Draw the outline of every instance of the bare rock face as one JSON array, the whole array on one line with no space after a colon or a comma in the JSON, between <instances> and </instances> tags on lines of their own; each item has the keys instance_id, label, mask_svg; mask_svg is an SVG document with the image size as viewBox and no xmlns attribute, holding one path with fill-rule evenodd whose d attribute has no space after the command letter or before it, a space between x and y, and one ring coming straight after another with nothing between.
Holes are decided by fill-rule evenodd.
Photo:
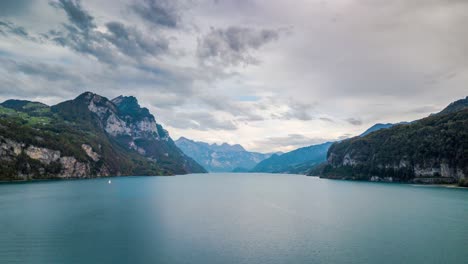
<instances>
[{"instance_id":1,"label":"bare rock face","mask_svg":"<svg viewBox=\"0 0 468 264\"><path fill-rule=\"evenodd\" d=\"M86 144L82 144L81 146L82 148L91 159L95 162L99 161L100 159L100 155L93 151L92 147L91 146Z\"/></svg>"},{"instance_id":2,"label":"bare rock face","mask_svg":"<svg viewBox=\"0 0 468 264\"><path fill-rule=\"evenodd\" d=\"M89 177L90 173L90 171L89 164L77 161L76 158L72 157L64 157L60 158L60 163L62 167L61 173L60 173L59 177L64 178L82 178Z\"/></svg>"},{"instance_id":3,"label":"bare rock face","mask_svg":"<svg viewBox=\"0 0 468 264\"><path fill-rule=\"evenodd\" d=\"M52 162L57 161L60 157L60 151L53 150L45 148L41 148L33 146L29 146L29 147L25 149L25 153L31 158L37 160L38 160L42 163L48 165Z\"/></svg>"},{"instance_id":4,"label":"bare rock face","mask_svg":"<svg viewBox=\"0 0 468 264\"><path fill-rule=\"evenodd\" d=\"M24 143L20 143L10 139L2 137L0 137L0 160L13 162L17 157L23 153L27 155L31 159L40 161L40 163L44 165L36 171L39 175L45 175L47 166L48 166L55 162L60 165L60 172L54 175L48 175L63 178L83 178L90 177L91 173L91 163L79 161L74 157L70 156L62 156L60 151L31 145L27 147ZM81 147L92 161L97 162L100 160L100 155L93 151L92 147L86 144L82 144ZM24 172L18 172L18 177L21 179L28 179L34 176L34 174L29 163L22 164L25 168ZM101 165L97 176L109 176L110 174L109 170L105 165Z\"/></svg>"},{"instance_id":5,"label":"bare rock face","mask_svg":"<svg viewBox=\"0 0 468 264\"><path fill-rule=\"evenodd\" d=\"M358 161L354 159L349 155L351 154L346 154L343 160L343 165L346 166L354 166L358 164Z\"/></svg>"},{"instance_id":6,"label":"bare rock face","mask_svg":"<svg viewBox=\"0 0 468 264\"><path fill-rule=\"evenodd\" d=\"M108 117L105 122L105 128L106 132L115 137L115 136L122 135L131 135L132 131L132 129L122 120L114 113L110 113Z\"/></svg>"},{"instance_id":7,"label":"bare rock face","mask_svg":"<svg viewBox=\"0 0 468 264\"><path fill-rule=\"evenodd\" d=\"M19 143L10 139L2 137L0 137L0 160L3 160L10 161L16 157L17 156L21 154L23 147L24 149L24 144Z\"/></svg>"},{"instance_id":8,"label":"bare rock face","mask_svg":"<svg viewBox=\"0 0 468 264\"><path fill-rule=\"evenodd\" d=\"M450 178L463 179L465 178L465 174L463 172L462 168L452 167L447 163L445 162L439 162L441 163L436 163L432 165L422 164L416 164L414 168L414 173L416 177L437 177Z\"/></svg>"},{"instance_id":9,"label":"bare rock face","mask_svg":"<svg viewBox=\"0 0 468 264\"><path fill-rule=\"evenodd\" d=\"M89 93L84 96L88 102L88 109L98 116L106 132L113 137L124 136L128 136L132 140L128 143L128 147L137 151L144 155L139 149L134 147L134 140L141 138L149 138L153 140L168 140L168 135L167 131L163 131L163 135L159 134L158 125L153 115L149 113L148 109L140 107L136 98L120 96L111 101L98 95Z\"/></svg>"}]
</instances>

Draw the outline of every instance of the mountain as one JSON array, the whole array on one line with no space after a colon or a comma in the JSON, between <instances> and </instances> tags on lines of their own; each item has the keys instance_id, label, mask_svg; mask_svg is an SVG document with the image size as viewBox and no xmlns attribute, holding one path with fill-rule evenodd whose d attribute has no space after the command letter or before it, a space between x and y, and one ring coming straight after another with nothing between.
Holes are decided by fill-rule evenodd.
<instances>
[{"instance_id":1,"label":"mountain","mask_svg":"<svg viewBox=\"0 0 468 264\"><path fill-rule=\"evenodd\" d=\"M175 141L176 145L187 155L191 157L209 171L212 172L234 172L247 171L253 168L259 162L271 156L270 154L265 154L247 151L240 145L230 145L226 143L220 144L211 144L191 140L184 137L182 137Z\"/></svg>"},{"instance_id":2,"label":"mountain","mask_svg":"<svg viewBox=\"0 0 468 264\"><path fill-rule=\"evenodd\" d=\"M42 103L19 100L8 100L0 105L0 166L2 170L0 180L20 180L62 178L81 178L117 175L171 175L205 171L202 167L177 148L167 132L155 119L146 108L141 108L134 97L118 97L111 101L104 97L87 91L74 99L50 107Z\"/></svg>"},{"instance_id":3,"label":"mountain","mask_svg":"<svg viewBox=\"0 0 468 264\"><path fill-rule=\"evenodd\" d=\"M390 181L424 183L454 183L458 181L465 181L468 174L468 108L467 99L463 99L451 104L439 113L410 123L397 125L371 133L363 137L356 137L335 143L331 146L327 155L328 164L321 170L322 177L331 178L380 181Z\"/></svg>"},{"instance_id":4,"label":"mountain","mask_svg":"<svg viewBox=\"0 0 468 264\"><path fill-rule=\"evenodd\" d=\"M252 170L252 172L279 173L305 173L305 171L315 164L321 163L326 160L326 154L328 150L332 143L328 142L326 143L300 148L296 150L279 155L275 154L269 158L261 162L255 166Z\"/></svg>"},{"instance_id":5,"label":"mountain","mask_svg":"<svg viewBox=\"0 0 468 264\"><path fill-rule=\"evenodd\" d=\"M447 107L437 114L435 115L438 115L452 113L468 108L468 95L466 98L458 100L448 105Z\"/></svg>"}]
</instances>

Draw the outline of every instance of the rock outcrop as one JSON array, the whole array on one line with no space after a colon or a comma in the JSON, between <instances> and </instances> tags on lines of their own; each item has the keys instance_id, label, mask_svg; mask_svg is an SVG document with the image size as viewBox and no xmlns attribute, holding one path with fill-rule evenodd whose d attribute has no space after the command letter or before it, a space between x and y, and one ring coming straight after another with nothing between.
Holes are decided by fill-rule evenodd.
<instances>
[{"instance_id":1,"label":"rock outcrop","mask_svg":"<svg viewBox=\"0 0 468 264\"><path fill-rule=\"evenodd\" d=\"M90 177L91 175L89 162L80 162L74 157L66 156L62 156L60 151L31 145L28 146L24 143L17 142L13 140L6 138L0 136L0 157L2 160L11 162L16 160L23 155L25 159L20 162L24 170L18 172L17 174L19 178L24 179L48 177L69 178L77 178ZM57 167L53 175L49 174L50 167ZM104 174L100 174L99 176L109 176L104 170ZM82 146L88 146L90 145L84 144Z\"/></svg>"},{"instance_id":2,"label":"rock outcrop","mask_svg":"<svg viewBox=\"0 0 468 264\"><path fill-rule=\"evenodd\" d=\"M82 148L86 153L93 161L98 162L100 159L100 155L93 151L92 147L91 146L86 144L82 144L81 146Z\"/></svg>"}]
</instances>

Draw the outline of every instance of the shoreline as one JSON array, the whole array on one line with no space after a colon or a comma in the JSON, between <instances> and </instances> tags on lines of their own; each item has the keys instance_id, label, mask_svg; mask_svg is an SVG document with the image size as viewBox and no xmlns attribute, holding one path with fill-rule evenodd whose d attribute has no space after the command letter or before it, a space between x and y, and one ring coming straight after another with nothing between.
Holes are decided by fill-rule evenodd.
<instances>
[{"instance_id":1,"label":"shoreline","mask_svg":"<svg viewBox=\"0 0 468 264\"><path fill-rule=\"evenodd\" d=\"M113 178L126 177L167 177L178 176L176 175L114 175L112 176L104 176L94 177L72 178L53 178L41 179L19 180L12 180L10 181L0 180L0 185L3 184L17 184L32 183L43 182L64 181L86 180L101 179Z\"/></svg>"},{"instance_id":2,"label":"shoreline","mask_svg":"<svg viewBox=\"0 0 468 264\"><path fill-rule=\"evenodd\" d=\"M418 183L399 181L384 181L386 180L375 181L362 179L342 178L331 178L319 176L313 176L307 175L305 176L314 177L318 177L321 179L336 180L347 181L360 182L379 183L402 184L415 186L424 187L441 187L445 188L462 189L468 189L468 186L462 186L455 183L439 183L441 184L435 183Z\"/></svg>"}]
</instances>

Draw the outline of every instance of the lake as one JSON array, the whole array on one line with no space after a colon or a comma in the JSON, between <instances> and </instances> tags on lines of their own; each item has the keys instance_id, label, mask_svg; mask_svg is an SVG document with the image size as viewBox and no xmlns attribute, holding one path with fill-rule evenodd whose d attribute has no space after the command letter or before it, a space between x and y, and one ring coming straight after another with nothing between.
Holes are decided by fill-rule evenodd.
<instances>
[{"instance_id":1,"label":"lake","mask_svg":"<svg viewBox=\"0 0 468 264\"><path fill-rule=\"evenodd\" d=\"M468 263L468 190L451 188L378 183L336 181L296 175L250 174L195 174L172 177L125 177L106 179L54 181L14 184L0 184L0 263L225 263L425 263Z\"/></svg>"}]
</instances>

